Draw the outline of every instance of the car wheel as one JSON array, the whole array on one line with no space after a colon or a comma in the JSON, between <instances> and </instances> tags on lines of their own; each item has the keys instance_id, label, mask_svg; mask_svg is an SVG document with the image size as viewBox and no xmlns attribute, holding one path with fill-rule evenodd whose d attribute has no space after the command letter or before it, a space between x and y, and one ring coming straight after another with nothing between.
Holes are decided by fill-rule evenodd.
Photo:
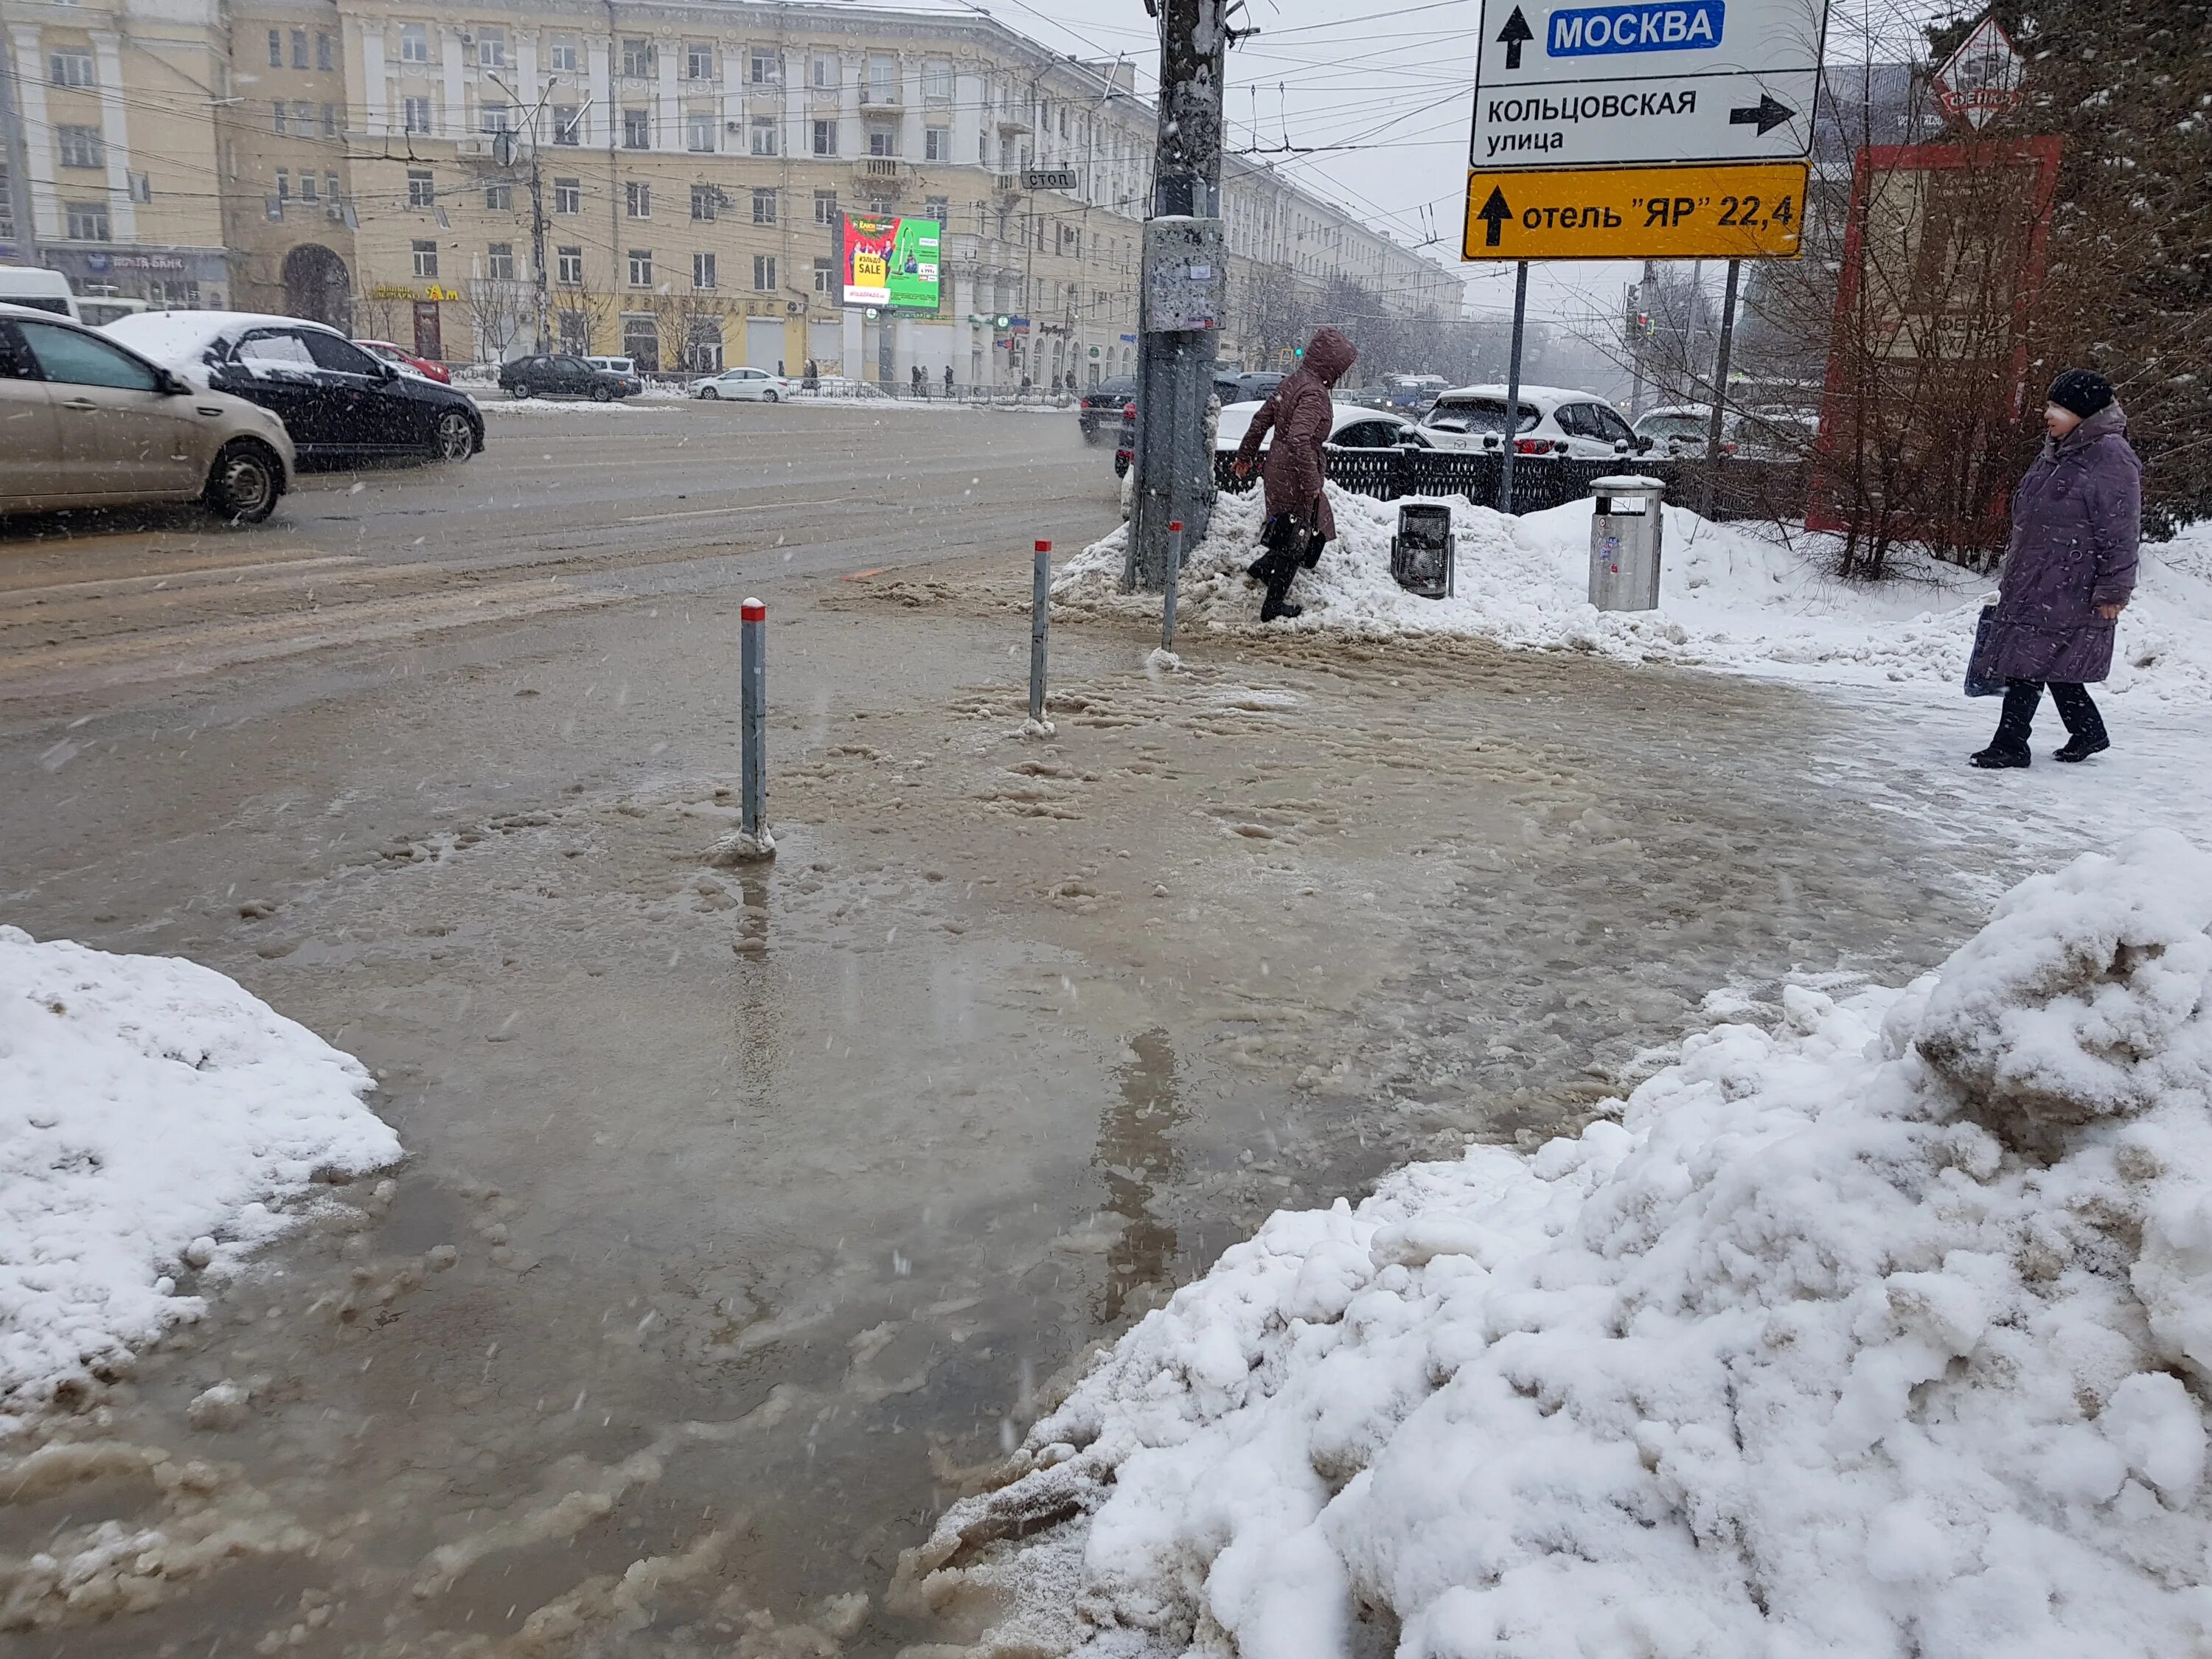
<instances>
[{"instance_id":1,"label":"car wheel","mask_svg":"<svg viewBox=\"0 0 2212 1659\"><path fill-rule=\"evenodd\" d=\"M218 454L212 467L204 498L209 509L216 516L235 524L258 524L269 517L282 491L283 467L277 455L266 446L249 438L228 442Z\"/></svg>"},{"instance_id":2,"label":"car wheel","mask_svg":"<svg viewBox=\"0 0 2212 1659\"><path fill-rule=\"evenodd\" d=\"M780 401L780 395L776 389L770 387L764 390L763 394L763 401L771 404L775 404Z\"/></svg>"},{"instance_id":3,"label":"car wheel","mask_svg":"<svg viewBox=\"0 0 2212 1659\"><path fill-rule=\"evenodd\" d=\"M699 395L702 400L720 401L720 392L714 387L708 386L702 389Z\"/></svg>"},{"instance_id":4,"label":"car wheel","mask_svg":"<svg viewBox=\"0 0 2212 1659\"><path fill-rule=\"evenodd\" d=\"M592 402L604 404L612 400L613 395L611 389L603 385L592 386L590 396Z\"/></svg>"},{"instance_id":5,"label":"car wheel","mask_svg":"<svg viewBox=\"0 0 2212 1659\"><path fill-rule=\"evenodd\" d=\"M475 431L466 416L458 410L450 410L439 418L434 430L432 452L434 458L441 462L455 463L467 461L476 452Z\"/></svg>"},{"instance_id":6,"label":"car wheel","mask_svg":"<svg viewBox=\"0 0 2212 1659\"><path fill-rule=\"evenodd\" d=\"M532 389L526 385L518 384L510 388L511 398L515 400L527 400L532 395Z\"/></svg>"}]
</instances>

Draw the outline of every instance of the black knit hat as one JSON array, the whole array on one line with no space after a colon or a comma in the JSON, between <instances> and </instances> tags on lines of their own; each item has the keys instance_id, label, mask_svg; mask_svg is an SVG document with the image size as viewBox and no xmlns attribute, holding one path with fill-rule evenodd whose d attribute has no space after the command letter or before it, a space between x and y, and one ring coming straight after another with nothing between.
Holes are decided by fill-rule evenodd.
<instances>
[{"instance_id":1,"label":"black knit hat","mask_svg":"<svg viewBox=\"0 0 2212 1659\"><path fill-rule=\"evenodd\" d=\"M2070 369L2061 373L2051 386L2048 402L2085 419L2114 403L2114 388L2106 378L2091 370Z\"/></svg>"}]
</instances>

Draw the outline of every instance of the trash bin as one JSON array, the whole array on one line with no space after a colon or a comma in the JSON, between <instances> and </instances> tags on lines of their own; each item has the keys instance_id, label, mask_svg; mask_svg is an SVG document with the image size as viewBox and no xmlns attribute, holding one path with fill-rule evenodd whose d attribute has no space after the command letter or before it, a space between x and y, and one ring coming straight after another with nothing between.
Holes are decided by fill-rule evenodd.
<instances>
[{"instance_id":1,"label":"trash bin","mask_svg":"<svg viewBox=\"0 0 2212 1659\"><path fill-rule=\"evenodd\" d=\"M1449 507L1439 504L1402 504L1398 531L1391 544L1391 574L1401 587L1419 596L1437 599L1448 596L1453 590L1455 541L1452 533Z\"/></svg>"},{"instance_id":2,"label":"trash bin","mask_svg":"<svg viewBox=\"0 0 2212 1659\"><path fill-rule=\"evenodd\" d=\"M1663 520L1662 510L1665 488L1663 482L1641 475L1599 477L1590 486L1594 498L1589 586L1589 600L1601 611L1626 611L1656 610L1659 602Z\"/></svg>"}]
</instances>

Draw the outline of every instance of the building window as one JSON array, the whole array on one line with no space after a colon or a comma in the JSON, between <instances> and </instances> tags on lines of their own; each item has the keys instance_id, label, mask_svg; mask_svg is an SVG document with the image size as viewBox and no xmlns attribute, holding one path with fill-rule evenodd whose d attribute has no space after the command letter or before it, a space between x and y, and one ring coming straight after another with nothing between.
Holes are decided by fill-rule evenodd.
<instances>
[{"instance_id":1,"label":"building window","mask_svg":"<svg viewBox=\"0 0 2212 1659\"><path fill-rule=\"evenodd\" d=\"M817 53L811 59L811 85L817 90L835 90L840 86L839 61L835 56Z\"/></svg>"},{"instance_id":2,"label":"building window","mask_svg":"<svg viewBox=\"0 0 2212 1659\"><path fill-rule=\"evenodd\" d=\"M863 90L863 102L876 105L890 105L897 103L897 60L892 57L875 54L867 60L867 82Z\"/></svg>"},{"instance_id":3,"label":"building window","mask_svg":"<svg viewBox=\"0 0 2212 1659\"><path fill-rule=\"evenodd\" d=\"M550 44L549 60L552 72L571 74L578 72L579 65L577 44L574 39L556 36Z\"/></svg>"},{"instance_id":4,"label":"building window","mask_svg":"<svg viewBox=\"0 0 2212 1659\"><path fill-rule=\"evenodd\" d=\"M897 131L893 127L874 127L870 130L868 136L868 152L871 157L891 157L896 155Z\"/></svg>"},{"instance_id":5,"label":"building window","mask_svg":"<svg viewBox=\"0 0 2212 1659\"><path fill-rule=\"evenodd\" d=\"M317 68L321 72L331 72L336 69L334 37L325 32L317 32L316 38Z\"/></svg>"},{"instance_id":6,"label":"building window","mask_svg":"<svg viewBox=\"0 0 2212 1659\"><path fill-rule=\"evenodd\" d=\"M775 225L778 219L778 191L773 187L757 187L751 191L752 223L757 225Z\"/></svg>"},{"instance_id":7,"label":"building window","mask_svg":"<svg viewBox=\"0 0 2212 1659\"><path fill-rule=\"evenodd\" d=\"M813 293L821 295L835 295L837 292L836 272L836 261L830 258L817 258L812 262Z\"/></svg>"},{"instance_id":8,"label":"building window","mask_svg":"<svg viewBox=\"0 0 2212 1659\"><path fill-rule=\"evenodd\" d=\"M488 135L495 135L510 131L511 107L504 103L484 103L480 106L480 126L483 132Z\"/></svg>"},{"instance_id":9,"label":"building window","mask_svg":"<svg viewBox=\"0 0 2212 1659\"><path fill-rule=\"evenodd\" d=\"M555 106L553 109L555 145L575 147L580 143L580 111L576 106Z\"/></svg>"},{"instance_id":10,"label":"building window","mask_svg":"<svg viewBox=\"0 0 2212 1659\"><path fill-rule=\"evenodd\" d=\"M288 135L289 131L288 106L283 100L272 100L272 122L274 132L280 136Z\"/></svg>"},{"instance_id":11,"label":"building window","mask_svg":"<svg viewBox=\"0 0 2212 1659\"><path fill-rule=\"evenodd\" d=\"M423 169L410 169L407 173L407 197L409 208L416 209L433 208L435 204L435 192L433 172Z\"/></svg>"},{"instance_id":12,"label":"building window","mask_svg":"<svg viewBox=\"0 0 2212 1659\"><path fill-rule=\"evenodd\" d=\"M693 185L690 190L690 218L696 222L713 222L716 217L720 192L717 187L710 185Z\"/></svg>"},{"instance_id":13,"label":"building window","mask_svg":"<svg viewBox=\"0 0 2212 1659\"><path fill-rule=\"evenodd\" d=\"M56 87L84 88L94 86L94 59L89 49L68 48L52 52L49 55L49 80Z\"/></svg>"},{"instance_id":14,"label":"building window","mask_svg":"<svg viewBox=\"0 0 2212 1659\"><path fill-rule=\"evenodd\" d=\"M556 214L574 215L581 212L580 182L579 179L556 177L553 181L553 210Z\"/></svg>"},{"instance_id":15,"label":"building window","mask_svg":"<svg viewBox=\"0 0 2212 1659\"><path fill-rule=\"evenodd\" d=\"M338 106L333 103L325 103L321 107L321 122L323 133L327 137L337 137L339 130Z\"/></svg>"},{"instance_id":16,"label":"building window","mask_svg":"<svg viewBox=\"0 0 2212 1659\"><path fill-rule=\"evenodd\" d=\"M413 275L418 279L435 279L439 274L439 247L434 240L416 240L411 242Z\"/></svg>"},{"instance_id":17,"label":"building window","mask_svg":"<svg viewBox=\"0 0 2212 1659\"><path fill-rule=\"evenodd\" d=\"M300 196L303 202L313 203L319 199L319 186L316 176L312 171L302 171L300 179Z\"/></svg>"},{"instance_id":18,"label":"building window","mask_svg":"<svg viewBox=\"0 0 2212 1659\"><path fill-rule=\"evenodd\" d=\"M659 331L657 319L652 315L625 314L623 319L623 349L641 373L657 373L659 368Z\"/></svg>"},{"instance_id":19,"label":"building window","mask_svg":"<svg viewBox=\"0 0 2212 1659\"><path fill-rule=\"evenodd\" d=\"M623 148L637 150L648 149L651 146L651 118L649 111L642 109L625 109L623 113Z\"/></svg>"},{"instance_id":20,"label":"building window","mask_svg":"<svg viewBox=\"0 0 2212 1659\"><path fill-rule=\"evenodd\" d=\"M302 28L295 28L290 31L291 65L295 70L304 70L309 69L308 40L307 32Z\"/></svg>"},{"instance_id":21,"label":"building window","mask_svg":"<svg viewBox=\"0 0 2212 1659\"><path fill-rule=\"evenodd\" d=\"M933 126L925 128L924 160L934 162L950 162L952 158L952 130L948 126Z\"/></svg>"},{"instance_id":22,"label":"building window","mask_svg":"<svg viewBox=\"0 0 2212 1659\"><path fill-rule=\"evenodd\" d=\"M621 61L623 76L635 78L651 78L656 75L656 52L652 42L645 39L626 39L622 41Z\"/></svg>"},{"instance_id":23,"label":"building window","mask_svg":"<svg viewBox=\"0 0 2212 1659\"><path fill-rule=\"evenodd\" d=\"M650 250L630 249L628 255L629 278L630 286L636 288L652 288L653 281L653 255Z\"/></svg>"},{"instance_id":24,"label":"building window","mask_svg":"<svg viewBox=\"0 0 2212 1659\"><path fill-rule=\"evenodd\" d=\"M694 42L686 46L686 78L693 81L711 82L714 77L714 48L711 44Z\"/></svg>"},{"instance_id":25,"label":"building window","mask_svg":"<svg viewBox=\"0 0 2212 1659\"><path fill-rule=\"evenodd\" d=\"M629 181L625 184L626 216L632 219L646 219L652 217L652 193L650 182Z\"/></svg>"},{"instance_id":26,"label":"building window","mask_svg":"<svg viewBox=\"0 0 2212 1659\"><path fill-rule=\"evenodd\" d=\"M780 53L773 48L756 47L750 50L749 77L750 84L758 87L771 87L780 85L781 79L781 66Z\"/></svg>"},{"instance_id":27,"label":"building window","mask_svg":"<svg viewBox=\"0 0 2212 1659\"><path fill-rule=\"evenodd\" d=\"M713 252L694 252L692 258L692 284L695 289L711 290L717 287L717 256Z\"/></svg>"},{"instance_id":28,"label":"building window","mask_svg":"<svg viewBox=\"0 0 2212 1659\"><path fill-rule=\"evenodd\" d=\"M488 246L486 273L492 281L513 281L515 277L515 262L513 243L492 243Z\"/></svg>"},{"instance_id":29,"label":"building window","mask_svg":"<svg viewBox=\"0 0 2212 1659\"><path fill-rule=\"evenodd\" d=\"M690 372L702 374L719 374L724 367L724 352L721 319L716 316L694 316L687 319L684 349L685 366Z\"/></svg>"},{"instance_id":30,"label":"building window","mask_svg":"<svg viewBox=\"0 0 2212 1659\"><path fill-rule=\"evenodd\" d=\"M835 191L816 191L813 195L814 207L814 222L817 226L834 227L838 222L837 198Z\"/></svg>"},{"instance_id":31,"label":"building window","mask_svg":"<svg viewBox=\"0 0 2212 1659\"><path fill-rule=\"evenodd\" d=\"M431 100L426 96L410 96L404 99L403 113L404 131L409 134L428 134L432 130Z\"/></svg>"},{"instance_id":32,"label":"building window","mask_svg":"<svg viewBox=\"0 0 2212 1659\"><path fill-rule=\"evenodd\" d=\"M60 165L65 167L82 168L101 168L105 167L104 146L99 128L82 125L63 125L56 129Z\"/></svg>"},{"instance_id":33,"label":"building window","mask_svg":"<svg viewBox=\"0 0 2212 1659\"><path fill-rule=\"evenodd\" d=\"M487 182L485 188L485 206L488 210L499 211L512 211L514 204L514 187L511 183L503 181Z\"/></svg>"},{"instance_id":34,"label":"building window","mask_svg":"<svg viewBox=\"0 0 2212 1659\"><path fill-rule=\"evenodd\" d=\"M562 246L556 249L556 280L563 285L580 286L584 281L584 257L581 246Z\"/></svg>"},{"instance_id":35,"label":"building window","mask_svg":"<svg viewBox=\"0 0 2212 1659\"><path fill-rule=\"evenodd\" d=\"M777 286L776 256L768 254L755 254L753 263L753 287L756 291L774 292Z\"/></svg>"},{"instance_id":36,"label":"building window","mask_svg":"<svg viewBox=\"0 0 2212 1659\"><path fill-rule=\"evenodd\" d=\"M812 122L812 154L820 156L835 156L838 152L838 123L833 119L817 119Z\"/></svg>"},{"instance_id":37,"label":"building window","mask_svg":"<svg viewBox=\"0 0 2212 1659\"><path fill-rule=\"evenodd\" d=\"M480 68L502 69L507 66L507 38L504 27L483 27L475 31L477 64Z\"/></svg>"},{"instance_id":38,"label":"building window","mask_svg":"<svg viewBox=\"0 0 2212 1659\"><path fill-rule=\"evenodd\" d=\"M923 88L925 98L933 101L950 101L953 95L953 68L950 60L926 60L923 70Z\"/></svg>"},{"instance_id":39,"label":"building window","mask_svg":"<svg viewBox=\"0 0 2212 1659\"><path fill-rule=\"evenodd\" d=\"M275 171L275 179L277 197L280 201L289 201L292 195L289 169L279 168Z\"/></svg>"},{"instance_id":40,"label":"building window","mask_svg":"<svg viewBox=\"0 0 2212 1659\"><path fill-rule=\"evenodd\" d=\"M143 204L152 203L153 196L149 173L134 172L128 174L130 197L132 201ZM334 178L330 197L335 201L337 194ZM0 181L4 181L4 169L0 169Z\"/></svg>"},{"instance_id":41,"label":"building window","mask_svg":"<svg viewBox=\"0 0 2212 1659\"><path fill-rule=\"evenodd\" d=\"M428 64L429 60L428 27L421 23L402 24L400 33L400 61L409 64Z\"/></svg>"},{"instance_id":42,"label":"building window","mask_svg":"<svg viewBox=\"0 0 2212 1659\"><path fill-rule=\"evenodd\" d=\"M684 121L686 150L695 153L713 153L716 149L717 119L711 112L694 112L687 113Z\"/></svg>"},{"instance_id":43,"label":"building window","mask_svg":"<svg viewBox=\"0 0 2212 1659\"><path fill-rule=\"evenodd\" d=\"M316 130L317 115L315 106L305 101L296 101L292 106L294 131L301 136L311 136Z\"/></svg>"},{"instance_id":44,"label":"building window","mask_svg":"<svg viewBox=\"0 0 2212 1659\"><path fill-rule=\"evenodd\" d=\"M264 212L268 221L281 222L284 216L284 199L273 192L264 197Z\"/></svg>"},{"instance_id":45,"label":"building window","mask_svg":"<svg viewBox=\"0 0 2212 1659\"><path fill-rule=\"evenodd\" d=\"M751 119L750 130L750 153L756 156L774 156L779 153L778 137L779 124L774 117L756 117Z\"/></svg>"},{"instance_id":46,"label":"building window","mask_svg":"<svg viewBox=\"0 0 2212 1659\"><path fill-rule=\"evenodd\" d=\"M942 227L949 224L949 198L942 196L933 196L926 198L923 217Z\"/></svg>"}]
</instances>

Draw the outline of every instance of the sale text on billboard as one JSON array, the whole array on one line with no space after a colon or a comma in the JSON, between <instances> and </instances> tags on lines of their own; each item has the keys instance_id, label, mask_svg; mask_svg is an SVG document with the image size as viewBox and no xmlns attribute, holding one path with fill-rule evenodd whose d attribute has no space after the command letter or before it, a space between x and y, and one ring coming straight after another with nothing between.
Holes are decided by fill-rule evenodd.
<instances>
[{"instance_id":1,"label":"sale text on billboard","mask_svg":"<svg viewBox=\"0 0 2212 1659\"><path fill-rule=\"evenodd\" d=\"M933 313L939 309L942 223L931 219L847 215L842 218L841 258L842 301L845 306Z\"/></svg>"}]
</instances>

